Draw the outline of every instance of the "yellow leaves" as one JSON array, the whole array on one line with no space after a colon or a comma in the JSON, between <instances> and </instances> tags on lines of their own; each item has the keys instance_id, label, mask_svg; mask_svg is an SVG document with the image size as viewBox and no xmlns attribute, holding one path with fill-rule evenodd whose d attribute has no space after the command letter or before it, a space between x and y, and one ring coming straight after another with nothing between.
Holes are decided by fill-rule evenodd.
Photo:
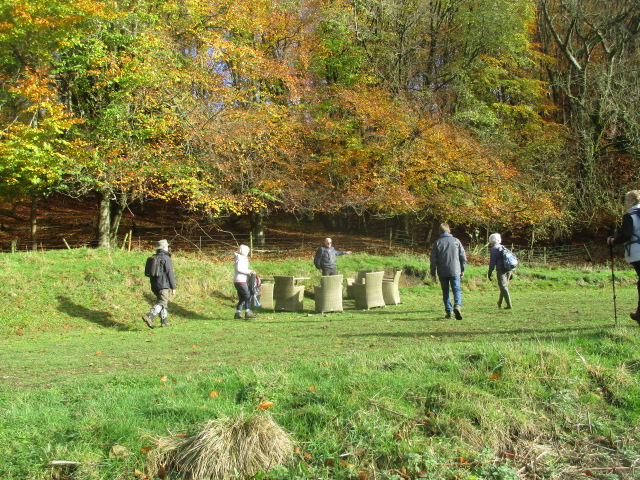
<instances>
[{"instance_id":1,"label":"yellow leaves","mask_svg":"<svg viewBox=\"0 0 640 480\"><path fill-rule=\"evenodd\" d=\"M216 391L212 391L209 393L209 397L211 398L215 398L218 397L218 392Z\"/></svg>"}]
</instances>

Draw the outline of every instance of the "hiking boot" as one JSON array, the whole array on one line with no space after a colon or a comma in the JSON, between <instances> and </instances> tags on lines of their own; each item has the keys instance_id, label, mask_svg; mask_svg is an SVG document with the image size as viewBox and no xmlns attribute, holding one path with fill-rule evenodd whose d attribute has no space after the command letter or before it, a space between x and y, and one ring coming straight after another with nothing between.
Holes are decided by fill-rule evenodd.
<instances>
[{"instance_id":1,"label":"hiking boot","mask_svg":"<svg viewBox=\"0 0 640 480\"><path fill-rule=\"evenodd\" d=\"M445 319L451 319L452 315L451 312L446 312L445 315Z\"/></svg>"},{"instance_id":2,"label":"hiking boot","mask_svg":"<svg viewBox=\"0 0 640 480\"><path fill-rule=\"evenodd\" d=\"M457 320L461 320L462 319L461 306L459 305L455 305L454 308L454 313L455 317Z\"/></svg>"},{"instance_id":3,"label":"hiking boot","mask_svg":"<svg viewBox=\"0 0 640 480\"><path fill-rule=\"evenodd\" d=\"M154 328L153 319L149 314L146 314L142 316L142 319L148 327L152 329Z\"/></svg>"},{"instance_id":4,"label":"hiking boot","mask_svg":"<svg viewBox=\"0 0 640 480\"><path fill-rule=\"evenodd\" d=\"M167 319L162 319L161 322L161 327L168 327L172 325L173 324L169 323Z\"/></svg>"},{"instance_id":5,"label":"hiking boot","mask_svg":"<svg viewBox=\"0 0 640 480\"><path fill-rule=\"evenodd\" d=\"M234 316L234 319L240 319L240 320L244 319L244 318L241 312L236 312Z\"/></svg>"},{"instance_id":6,"label":"hiking boot","mask_svg":"<svg viewBox=\"0 0 640 480\"><path fill-rule=\"evenodd\" d=\"M250 318L256 318L257 316L256 314L249 310L245 312L245 318L249 319Z\"/></svg>"}]
</instances>

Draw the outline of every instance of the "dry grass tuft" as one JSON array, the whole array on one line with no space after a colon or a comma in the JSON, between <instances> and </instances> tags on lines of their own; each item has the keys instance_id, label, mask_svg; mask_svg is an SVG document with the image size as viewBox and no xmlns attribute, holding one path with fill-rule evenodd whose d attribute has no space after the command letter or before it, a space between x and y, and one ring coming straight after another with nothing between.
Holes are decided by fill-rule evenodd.
<instances>
[{"instance_id":1,"label":"dry grass tuft","mask_svg":"<svg viewBox=\"0 0 640 480\"><path fill-rule=\"evenodd\" d=\"M199 433L189 438L165 437L157 439L157 447L149 456L149 474L155 478L159 472L173 472L193 480L209 479L214 480L239 479L251 478L259 472L266 472L277 465L287 463L291 458L293 451L293 442L289 435L269 416L261 415L253 415L247 418L243 416L236 418L223 418L207 422Z\"/></svg>"}]
</instances>

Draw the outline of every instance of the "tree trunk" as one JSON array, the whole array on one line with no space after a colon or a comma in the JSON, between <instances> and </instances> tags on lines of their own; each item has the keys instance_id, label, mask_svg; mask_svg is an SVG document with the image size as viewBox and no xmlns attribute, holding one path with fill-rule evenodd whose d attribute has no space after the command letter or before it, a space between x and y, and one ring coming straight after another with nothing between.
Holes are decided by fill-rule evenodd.
<instances>
[{"instance_id":1,"label":"tree trunk","mask_svg":"<svg viewBox=\"0 0 640 480\"><path fill-rule=\"evenodd\" d=\"M117 246L118 244L117 237L120 223L125 209L127 205L127 195L123 193L120 197L120 201L111 200L109 204L110 214L110 226L109 237L110 245Z\"/></svg>"},{"instance_id":2,"label":"tree trunk","mask_svg":"<svg viewBox=\"0 0 640 480\"><path fill-rule=\"evenodd\" d=\"M255 246L264 247L265 243L264 222L264 216L262 212L258 211L259 212L251 212L250 216L251 230L253 238L253 245Z\"/></svg>"},{"instance_id":3,"label":"tree trunk","mask_svg":"<svg viewBox=\"0 0 640 480\"><path fill-rule=\"evenodd\" d=\"M32 200L30 212L30 238L33 251L37 250L37 245L38 241L37 236L37 218L38 198L33 196Z\"/></svg>"},{"instance_id":4,"label":"tree trunk","mask_svg":"<svg viewBox=\"0 0 640 480\"><path fill-rule=\"evenodd\" d=\"M110 205L111 201L111 193L109 189L98 192L99 200L98 225L97 230L97 248L110 248L111 244L110 245L111 213Z\"/></svg>"}]
</instances>

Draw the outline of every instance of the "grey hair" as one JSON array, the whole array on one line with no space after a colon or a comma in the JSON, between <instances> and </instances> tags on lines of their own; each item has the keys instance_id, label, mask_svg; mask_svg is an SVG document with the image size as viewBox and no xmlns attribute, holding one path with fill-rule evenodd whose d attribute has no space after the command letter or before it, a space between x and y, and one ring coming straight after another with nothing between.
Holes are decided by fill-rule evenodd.
<instances>
[{"instance_id":1,"label":"grey hair","mask_svg":"<svg viewBox=\"0 0 640 480\"><path fill-rule=\"evenodd\" d=\"M489 243L493 245L496 244L501 244L502 238L501 240L501 235L498 233L494 233L489 236Z\"/></svg>"},{"instance_id":2,"label":"grey hair","mask_svg":"<svg viewBox=\"0 0 640 480\"><path fill-rule=\"evenodd\" d=\"M635 205L639 203L640 203L640 190L632 190L628 192L627 192L625 196L625 206L626 208L630 208Z\"/></svg>"}]
</instances>

